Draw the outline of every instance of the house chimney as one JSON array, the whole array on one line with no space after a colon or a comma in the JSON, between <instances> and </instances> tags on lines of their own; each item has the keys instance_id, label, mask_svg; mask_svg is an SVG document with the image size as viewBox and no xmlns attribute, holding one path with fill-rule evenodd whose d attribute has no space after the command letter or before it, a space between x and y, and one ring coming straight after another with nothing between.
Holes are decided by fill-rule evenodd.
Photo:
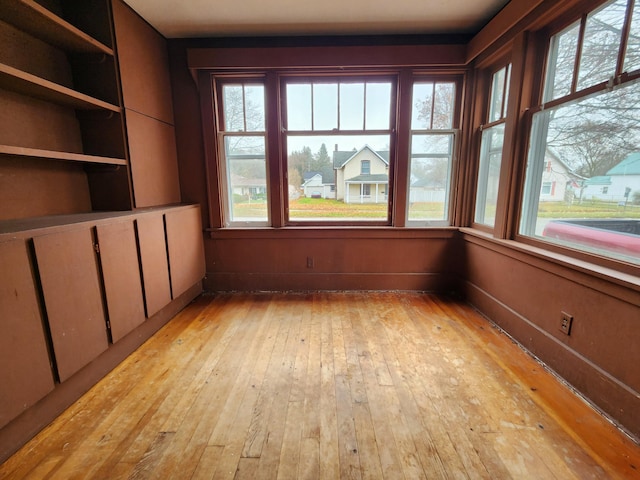
<instances>
[{"instance_id":1,"label":"house chimney","mask_svg":"<svg viewBox=\"0 0 640 480\"><path fill-rule=\"evenodd\" d=\"M337 153L338 149L338 144L335 144L335 147L334 149Z\"/></svg>"}]
</instances>

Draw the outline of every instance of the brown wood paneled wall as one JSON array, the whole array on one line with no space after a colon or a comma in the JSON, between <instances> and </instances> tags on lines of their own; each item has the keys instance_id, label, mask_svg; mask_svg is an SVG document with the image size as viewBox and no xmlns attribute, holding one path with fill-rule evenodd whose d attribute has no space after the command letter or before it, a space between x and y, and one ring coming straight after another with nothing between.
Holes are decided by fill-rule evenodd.
<instances>
[{"instance_id":1,"label":"brown wood paneled wall","mask_svg":"<svg viewBox=\"0 0 640 480\"><path fill-rule=\"evenodd\" d=\"M520 343L581 392L588 392L588 396L597 406L619 422L635 436L640 438L640 368L640 350L638 346L638 309L640 293L621 282L605 279L613 273L603 270L600 277L575 270L568 259L558 255L556 261L540 258L534 249L523 248L516 250L503 242L466 232L464 245L465 265L463 276L466 280L462 285L462 291L469 301L508 332ZM573 319L570 335L563 334L560 328L562 311L572 315Z\"/></svg>"},{"instance_id":2,"label":"brown wood paneled wall","mask_svg":"<svg viewBox=\"0 0 640 480\"><path fill-rule=\"evenodd\" d=\"M113 4L116 44L120 46L118 53L123 100L128 133L134 197L136 208L177 203L181 201L178 173L167 44L166 40L121 0L114 0Z\"/></svg>"}]
</instances>

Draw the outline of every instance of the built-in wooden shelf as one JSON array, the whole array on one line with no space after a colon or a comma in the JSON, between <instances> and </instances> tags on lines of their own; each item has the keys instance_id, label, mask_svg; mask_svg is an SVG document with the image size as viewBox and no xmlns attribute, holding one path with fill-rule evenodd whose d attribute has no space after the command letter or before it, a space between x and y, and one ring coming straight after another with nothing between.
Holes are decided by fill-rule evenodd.
<instances>
[{"instance_id":1,"label":"built-in wooden shelf","mask_svg":"<svg viewBox=\"0 0 640 480\"><path fill-rule=\"evenodd\" d=\"M98 53L113 55L113 50L53 13L33 0L1 0L0 5L0 18L20 29L46 42L71 52Z\"/></svg>"},{"instance_id":2,"label":"built-in wooden shelf","mask_svg":"<svg viewBox=\"0 0 640 480\"><path fill-rule=\"evenodd\" d=\"M29 158L58 160L96 164L115 165L125 165L128 163L125 159L89 155L67 152L55 151L22 147L6 145L0 145L0 156L13 156Z\"/></svg>"},{"instance_id":3,"label":"built-in wooden shelf","mask_svg":"<svg viewBox=\"0 0 640 480\"><path fill-rule=\"evenodd\" d=\"M98 110L102 109L115 112L121 112L120 107L89 96L47 80L15 68L5 64L0 64L0 88L4 88L15 92L34 97L47 101L76 109L85 110Z\"/></svg>"}]
</instances>

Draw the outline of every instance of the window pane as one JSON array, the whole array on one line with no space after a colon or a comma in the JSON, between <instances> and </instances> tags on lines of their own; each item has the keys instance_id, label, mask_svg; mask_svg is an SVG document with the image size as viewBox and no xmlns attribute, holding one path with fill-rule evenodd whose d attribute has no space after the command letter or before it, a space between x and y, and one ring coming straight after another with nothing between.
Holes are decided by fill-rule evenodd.
<instances>
[{"instance_id":1,"label":"window pane","mask_svg":"<svg viewBox=\"0 0 640 480\"><path fill-rule=\"evenodd\" d=\"M431 120L432 118L434 83L415 83L413 87L412 128L413 130L422 129L432 129L432 124Z\"/></svg>"},{"instance_id":2,"label":"window pane","mask_svg":"<svg viewBox=\"0 0 640 480\"><path fill-rule=\"evenodd\" d=\"M288 166L289 219L293 221L315 220L328 221L384 221L388 219L389 147L390 135L363 136L328 135L318 136L298 136L288 135L287 140ZM369 172L366 172L367 161Z\"/></svg>"},{"instance_id":3,"label":"window pane","mask_svg":"<svg viewBox=\"0 0 640 480\"><path fill-rule=\"evenodd\" d=\"M311 130L312 126L312 92L310 84L288 84L286 88L287 106L287 129L291 131L304 130Z\"/></svg>"},{"instance_id":4,"label":"window pane","mask_svg":"<svg viewBox=\"0 0 640 480\"><path fill-rule=\"evenodd\" d=\"M390 126L391 98L391 83L366 83L366 121L365 130L387 130Z\"/></svg>"},{"instance_id":5,"label":"window pane","mask_svg":"<svg viewBox=\"0 0 640 480\"><path fill-rule=\"evenodd\" d=\"M227 180L227 198L229 207L227 214L230 222L268 222L265 144L265 138L261 136L226 136L224 140Z\"/></svg>"},{"instance_id":6,"label":"window pane","mask_svg":"<svg viewBox=\"0 0 640 480\"><path fill-rule=\"evenodd\" d=\"M608 80L615 72L620 44L621 33L624 22L627 0L617 0L606 5L602 8L591 13L587 18L579 70L578 83L578 89L582 89Z\"/></svg>"},{"instance_id":7,"label":"window pane","mask_svg":"<svg viewBox=\"0 0 640 480\"><path fill-rule=\"evenodd\" d=\"M313 117L314 121L313 130L331 130L338 127L338 84L313 84Z\"/></svg>"},{"instance_id":8,"label":"window pane","mask_svg":"<svg viewBox=\"0 0 640 480\"><path fill-rule=\"evenodd\" d=\"M626 55L623 70L629 72L636 70L640 68L640 2L636 1L633 12L631 26L628 39Z\"/></svg>"},{"instance_id":9,"label":"window pane","mask_svg":"<svg viewBox=\"0 0 640 480\"><path fill-rule=\"evenodd\" d=\"M580 26L579 22L556 35L551 39L547 63L547 72L545 84L544 102L549 101L570 94L573 80L573 75L577 52L577 47L579 38Z\"/></svg>"},{"instance_id":10,"label":"window pane","mask_svg":"<svg viewBox=\"0 0 640 480\"><path fill-rule=\"evenodd\" d=\"M579 249L611 256L635 263L640 263L640 118L635 113L635 107L640 101L640 84L636 82L628 86L538 113L534 115L528 159L520 233Z\"/></svg>"},{"instance_id":11,"label":"window pane","mask_svg":"<svg viewBox=\"0 0 640 480\"><path fill-rule=\"evenodd\" d=\"M502 156L502 151L504 136L504 124L500 124L483 131L481 142L481 149L475 211L475 222L487 225L493 227L495 223L495 218L499 184L499 179Z\"/></svg>"},{"instance_id":12,"label":"window pane","mask_svg":"<svg viewBox=\"0 0 640 480\"><path fill-rule=\"evenodd\" d=\"M433 117L433 129L451 129L453 124L453 115L455 99L455 84L451 83L436 83L435 88L434 108Z\"/></svg>"},{"instance_id":13,"label":"window pane","mask_svg":"<svg viewBox=\"0 0 640 480\"><path fill-rule=\"evenodd\" d=\"M261 85L223 85L223 103L224 125L225 131L231 132L258 131L265 131L264 87Z\"/></svg>"},{"instance_id":14,"label":"window pane","mask_svg":"<svg viewBox=\"0 0 640 480\"><path fill-rule=\"evenodd\" d=\"M340 86L340 130L364 130L364 105L365 91L363 83L355 83L349 84L342 83Z\"/></svg>"},{"instance_id":15,"label":"window pane","mask_svg":"<svg viewBox=\"0 0 640 480\"><path fill-rule=\"evenodd\" d=\"M489 121L492 122L499 120L503 117L503 102L505 94L505 86L506 66L494 74L492 79L491 96L489 115Z\"/></svg>"},{"instance_id":16,"label":"window pane","mask_svg":"<svg viewBox=\"0 0 640 480\"><path fill-rule=\"evenodd\" d=\"M224 123L224 127L226 131L236 132L245 130L244 123L244 102L242 85L225 85L223 88L223 101Z\"/></svg>"},{"instance_id":17,"label":"window pane","mask_svg":"<svg viewBox=\"0 0 640 480\"><path fill-rule=\"evenodd\" d=\"M448 203L454 134L413 134L411 142L411 154L408 217L409 221L444 221L448 219Z\"/></svg>"}]
</instances>

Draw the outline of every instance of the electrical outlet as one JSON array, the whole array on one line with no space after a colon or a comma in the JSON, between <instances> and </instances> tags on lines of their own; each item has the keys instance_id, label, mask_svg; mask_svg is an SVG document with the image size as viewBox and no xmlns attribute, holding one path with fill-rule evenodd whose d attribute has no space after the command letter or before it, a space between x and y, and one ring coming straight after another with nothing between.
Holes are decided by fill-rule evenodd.
<instances>
[{"instance_id":1,"label":"electrical outlet","mask_svg":"<svg viewBox=\"0 0 640 480\"><path fill-rule=\"evenodd\" d=\"M314 258L312 257L307 257L307 268L314 268Z\"/></svg>"},{"instance_id":2,"label":"electrical outlet","mask_svg":"<svg viewBox=\"0 0 640 480\"><path fill-rule=\"evenodd\" d=\"M561 312L561 318L560 331L567 335L570 335L573 320L573 316L565 312Z\"/></svg>"}]
</instances>

